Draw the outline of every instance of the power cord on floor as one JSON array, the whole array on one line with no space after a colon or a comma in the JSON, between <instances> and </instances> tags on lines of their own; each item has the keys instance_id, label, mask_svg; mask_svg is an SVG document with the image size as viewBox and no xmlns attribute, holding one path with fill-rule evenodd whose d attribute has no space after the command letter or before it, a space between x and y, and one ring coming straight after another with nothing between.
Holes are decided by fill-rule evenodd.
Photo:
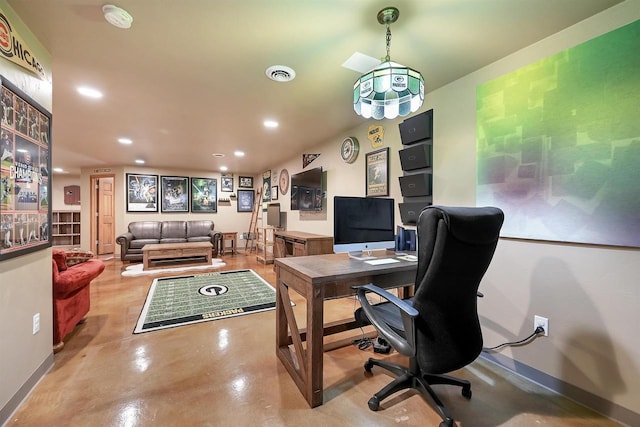
<instances>
[{"instance_id":1,"label":"power cord on floor","mask_svg":"<svg viewBox=\"0 0 640 427\"><path fill-rule=\"evenodd\" d=\"M521 340L513 342L507 342L493 347L487 348L483 348L482 352L494 351L502 347L507 346L515 346L522 345L529 342L532 338L536 337L540 334L544 334L544 327L538 326L534 331L534 332L525 338Z\"/></svg>"}]
</instances>

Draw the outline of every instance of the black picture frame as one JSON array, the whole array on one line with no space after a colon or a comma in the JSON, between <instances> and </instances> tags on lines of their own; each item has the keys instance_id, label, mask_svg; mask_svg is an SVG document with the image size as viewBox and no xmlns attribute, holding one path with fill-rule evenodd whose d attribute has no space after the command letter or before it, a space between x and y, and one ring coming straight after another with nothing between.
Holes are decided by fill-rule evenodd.
<instances>
[{"instance_id":1,"label":"black picture frame","mask_svg":"<svg viewBox=\"0 0 640 427\"><path fill-rule=\"evenodd\" d=\"M51 211L52 202L50 173L51 167L51 132L52 114L5 78L0 75L1 118L0 157L0 261L38 251L52 246Z\"/></svg>"},{"instance_id":2,"label":"black picture frame","mask_svg":"<svg viewBox=\"0 0 640 427\"><path fill-rule=\"evenodd\" d=\"M221 191L224 192L233 192L234 190L234 177L232 176L223 175L222 177L221 175Z\"/></svg>"},{"instance_id":3,"label":"black picture frame","mask_svg":"<svg viewBox=\"0 0 640 427\"><path fill-rule=\"evenodd\" d=\"M237 195L237 212L251 212L253 211L255 195L254 190L238 190Z\"/></svg>"},{"instance_id":4,"label":"black picture frame","mask_svg":"<svg viewBox=\"0 0 640 427\"><path fill-rule=\"evenodd\" d=\"M372 197L389 196L389 148L386 147L381 149L367 153L366 156L365 166L366 182L366 197Z\"/></svg>"},{"instance_id":5,"label":"black picture frame","mask_svg":"<svg viewBox=\"0 0 640 427\"><path fill-rule=\"evenodd\" d=\"M253 177L249 176L239 176L239 181L238 188L242 188L253 189Z\"/></svg>"},{"instance_id":6,"label":"black picture frame","mask_svg":"<svg viewBox=\"0 0 640 427\"><path fill-rule=\"evenodd\" d=\"M126 178L127 194L126 198L127 206L127 212L158 212L158 175L141 174L133 173L127 173Z\"/></svg>"},{"instance_id":7,"label":"black picture frame","mask_svg":"<svg viewBox=\"0 0 640 427\"><path fill-rule=\"evenodd\" d=\"M190 202L189 193L189 178L180 176L161 176L161 201L160 205L162 213L177 212L189 212L189 206Z\"/></svg>"},{"instance_id":8,"label":"black picture frame","mask_svg":"<svg viewBox=\"0 0 640 427\"><path fill-rule=\"evenodd\" d=\"M276 185L277 186L272 186L271 191L271 200L273 201L278 200L278 191L279 187Z\"/></svg>"},{"instance_id":9,"label":"black picture frame","mask_svg":"<svg viewBox=\"0 0 640 427\"><path fill-rule=\"evenodd\" d=\"M191 196L191 213L217 213L217 179L213 178L205 178L191 177L191 184L190 192Z\"/></svg>"}]
</instances>

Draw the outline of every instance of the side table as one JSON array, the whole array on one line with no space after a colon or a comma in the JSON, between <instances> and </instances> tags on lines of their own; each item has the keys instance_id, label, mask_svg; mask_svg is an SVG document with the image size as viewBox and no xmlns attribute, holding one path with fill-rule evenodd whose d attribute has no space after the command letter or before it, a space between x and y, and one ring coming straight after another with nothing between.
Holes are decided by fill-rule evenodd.
<instances>
[{"instance_id":1,"label":"side table","mask_svg":"<svg viewBox=\"0 0 640 427\"><path fill-rule=\"evenodd\" d=\"M221 249L220 247L219 253L224 256L228 251L232 254L237 254L237 232L222 232L222 237L220 241ZM229 247L227 247L227 242L231 243Z\"/></svg>"}]
</instances>

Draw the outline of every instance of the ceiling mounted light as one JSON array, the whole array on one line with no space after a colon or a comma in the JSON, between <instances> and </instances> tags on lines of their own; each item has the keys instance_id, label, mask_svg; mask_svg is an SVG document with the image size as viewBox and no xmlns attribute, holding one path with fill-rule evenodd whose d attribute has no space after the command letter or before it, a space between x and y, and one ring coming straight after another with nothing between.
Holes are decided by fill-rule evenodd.
<instances>
[{"instance_id":1,"label":"ceiling mounted light","mask_svg":"<svg viewBox=\"0 0 640 427\"><path fill-rule=\"evenodd\" d=\"M420 72L391 61L390 56L390 47L391 35L390 24L396 22L399 16L399 10L393 6L380 10L377 16L378 22L386 26L386 54L382 63L363 75L355 82L353 95L355 112L365 118L383 119L382 118L392 119L398 116L405 116L411 112L415 112L422 106L424 98L424 80Z\"/></svg>"},{"instance_id":2,"label":"ceiling mounted light","mask_svg":"<svg viewBox=\"0 0 640 427\"><path fill-rule=\"evenodd\" d=\"M118 28L127 29L131 27L133 21L133 17L125 10L114 5L104 5L102 9L104 17L109 23Z\"/></svg>"},{"instance_id":3,"label":"ceiling mounted light","mask_svg":"<svg viewBox=\"0 0 640 427\"><path fill-rule=\"evenodd\" d=\"M78 87L77 89L78 93L86 97L95 99L99 99L103 97L103 94L99 91L95 89L88 87Z\"/></svg>"}]
</instances>

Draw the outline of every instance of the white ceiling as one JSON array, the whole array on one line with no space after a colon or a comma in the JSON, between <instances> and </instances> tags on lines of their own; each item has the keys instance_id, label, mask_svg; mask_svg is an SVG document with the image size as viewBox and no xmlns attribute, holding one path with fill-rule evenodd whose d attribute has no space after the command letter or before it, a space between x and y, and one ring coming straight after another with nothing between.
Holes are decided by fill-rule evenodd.
<instances>
[{"instance_id":1,"label":"white ceiling","mask_svg":"<svg viewBox=\"0 0 640 427\"><path fill-rule=\"evenodd\" d=\"M219 171L220 165L228 165L230 173L259 173L332 137L338 146L347 131L365 121L352 111L352 87L359 74L340 65L356 51L378 58L385 56L385 28L376 21L377 12L390 4L400 9L400 19L392 26L391 59L423 72L427 93L618 3L623 0L167 0L120 0L115 4L125 9L135 18L130 30L117 29L104 20L101 9L106 0L7 0L53 56L53 165L78 175L81 167L132 165L135 158L144 158L149 167ZM291 83L279 83L266 79L265 68L277 64L289 66L298 74ZM106 93L100 101L81 99L74 89L79 85L91 85ZM261 124L267 117L280 121L280 128L266 131ZM116 140L124 135L134 140L133 146L121 146ZM237 148L247 153L241 160L232 155ZM224 158L214 158L211 153L224 153Z\"/></svg>"}]
</instances>

